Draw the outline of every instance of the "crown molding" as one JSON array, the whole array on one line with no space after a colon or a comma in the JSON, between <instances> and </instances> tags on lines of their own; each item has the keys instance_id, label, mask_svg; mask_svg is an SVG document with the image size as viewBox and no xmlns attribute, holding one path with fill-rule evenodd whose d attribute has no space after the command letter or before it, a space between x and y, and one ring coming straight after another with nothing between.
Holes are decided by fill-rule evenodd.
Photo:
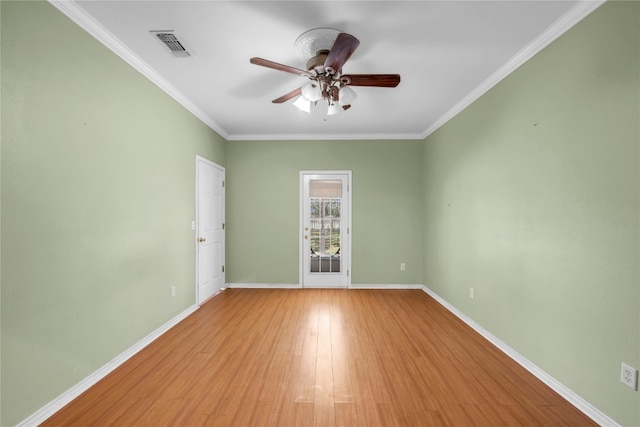
<instances>
[{"instance_id":1,"label":"crown molding","mask_svg":"<svg viewBox=\"0 0 640 427\"><path fill-rule=\"evenodd\" d=\"M500 68L485 80L427 128L421 135L422 139L426 138L458 114L509 75L526 62L575 25L607 1L605 0L580 0L577 4L552 24L535 39L521 50Z\"/></svg>"},{"instance_id":2,"label":"crown molding","mask_svg":"<svg viewBox=\"0 0 640 427\"><path fill-rule=\"evenodd\" d=\"M377 133L375 134L232 134L228 136L227 141L263 141L302 140L320 140L324 141L329 140L421 140L425 138L418 134L411 133L401 134L387 134Z\"/></svg>"},{"instance_id":3,"label":"crown molding","mask_svg":"<svg viewBox=\"0 0 640 427\"><path fill-rule=\"evenodd\" d=\"M255 140L381 140L421 140L426 138L458 114L518 68L580 21L606 2L606 0L581 0L571 9L551 25L537 38L520 51L421 133L375 134L230 134L218 124L214 120L134 53L117 38L94 19L72 0L47 0L47 1L143 75L218 134L228 141Z\"/></svg>"},{"instance_id":4,"label":"crown molding","mask_svg":"<svg viewBox=\"0 0 640 427\"><path fill-rule=\"evenodd\" d=\"M229 134L209 116L192 102L174 86L161 76L151 67L104 27L73 1L67 0L46 0L53 6L91 35L157 86L223 138L228 139Z\"/></svg>"}]
</instances>

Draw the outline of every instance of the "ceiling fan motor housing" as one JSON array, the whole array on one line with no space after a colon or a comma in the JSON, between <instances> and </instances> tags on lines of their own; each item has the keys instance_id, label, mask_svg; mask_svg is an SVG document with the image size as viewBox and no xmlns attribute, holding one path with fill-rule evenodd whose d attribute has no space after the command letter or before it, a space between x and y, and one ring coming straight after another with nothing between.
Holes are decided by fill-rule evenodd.
<instances>
[{"instance_id":1,"label":"ceiling fan motor housing","mask_svg":"<svg viewBox=\"0 0 640 427\"><path fill-rule=\"evenodd\" d=\"M306 64L307 70L312 71L314 70L319 71L324 68L324 64L327 57L329 53L329 50L321 50L316 53L316 55L312 57L308 60Z\"/></svg>"}]
</instances>

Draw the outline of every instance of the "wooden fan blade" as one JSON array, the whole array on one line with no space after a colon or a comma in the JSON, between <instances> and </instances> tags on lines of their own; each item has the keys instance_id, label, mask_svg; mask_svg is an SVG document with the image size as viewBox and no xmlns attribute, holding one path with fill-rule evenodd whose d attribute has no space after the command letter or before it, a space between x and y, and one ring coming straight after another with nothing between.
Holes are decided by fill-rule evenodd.
<instances>
[{"instance_id":1,"label":"wooden fan blade","mask_svg":"<svg viewBox=\"0 0 640 427\"><path fill-rule=\"evenodd\" d=\"M344 33L339 33L325 61L324 66L325 70L330 74L339 73L343 66L359 45L359 40L350 34Z\"/></svg>"},{"instance_id":2,"label":"wooden fan blade","mask_svg":"<svg viewBox=\"0 0 640 427\"><path fill-rule=\"evenodd\" d=\"M250 58L250 62L253 64L263 66L269 68L294 74L301 76L309 77L311 74L307 71L303 70L293 67L281 64L258 57Z\"/></svg>"},{"instance_id":3,"label":"wooden fan blade","mask_svg":"<svg viewBox=\"0 0 640 427\"><path fill-rule=\"evenodd\" d=\"M282 103L287 101L297 96L301 95L301 88L298 88L294 90L272 101L272 103Z\"/></svg>"},{"instance_id":4,"label":"wooden fan blade","mask_svg":"<svg viewBox=\"0 0 640 427\"><path fill-rule=\"evenodd\" d=\"M343 75L340 80L345 84L352 86L362 86L385 87L396 87L400 82L400 74L351 74L349 75Z\"/></svg>"}]
</instances>

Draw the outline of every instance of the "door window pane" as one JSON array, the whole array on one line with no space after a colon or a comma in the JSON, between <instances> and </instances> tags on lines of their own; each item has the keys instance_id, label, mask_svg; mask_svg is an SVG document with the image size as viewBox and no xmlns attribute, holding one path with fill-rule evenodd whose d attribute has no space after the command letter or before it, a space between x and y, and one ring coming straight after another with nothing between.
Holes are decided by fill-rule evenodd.
<instances>
[{"instance_id":1,"label":"door window pane","mask_svg":"<svg viewBox=\"0 0 640 427\"><path fill-rule=\"evenodd\" d=\"M311 180L310 185L310 240L310 273L340 273L341 209L342 199L342 188L341 181L325 180Z\"/></svg>"}]
</instances>

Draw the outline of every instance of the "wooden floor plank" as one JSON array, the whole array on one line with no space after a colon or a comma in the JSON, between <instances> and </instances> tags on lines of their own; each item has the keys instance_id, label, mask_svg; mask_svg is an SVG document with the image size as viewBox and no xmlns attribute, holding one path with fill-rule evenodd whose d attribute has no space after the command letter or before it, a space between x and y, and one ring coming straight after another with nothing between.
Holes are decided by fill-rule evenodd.
<instances>
[{"instance_id":1,"label":"wooden floor plank","mask_svg":"<svg viewBox=\"0 0 640 427\"><path fill-rule=\"evenodd\" d=\"M334 406L335 406L335 411L336 427L346 427L357 426L358 424L356 408L354 403L350 403L336 402Z\"/></svg>"},{"instance_id":2,"label":"wooden floor plank","mask_svg":"<svg viewBox=\"0 0 640 427\"><path fill-rule=\"evenodd\" d=\"M379 426L456 426L490 425L526 426L537 425L592 426L596 424L423 292L419 290L269 289L230 289L219 294L46 421L42 426L249 426L253 427L300 426L372 427Z\"/></svg>"}]
</instances>

